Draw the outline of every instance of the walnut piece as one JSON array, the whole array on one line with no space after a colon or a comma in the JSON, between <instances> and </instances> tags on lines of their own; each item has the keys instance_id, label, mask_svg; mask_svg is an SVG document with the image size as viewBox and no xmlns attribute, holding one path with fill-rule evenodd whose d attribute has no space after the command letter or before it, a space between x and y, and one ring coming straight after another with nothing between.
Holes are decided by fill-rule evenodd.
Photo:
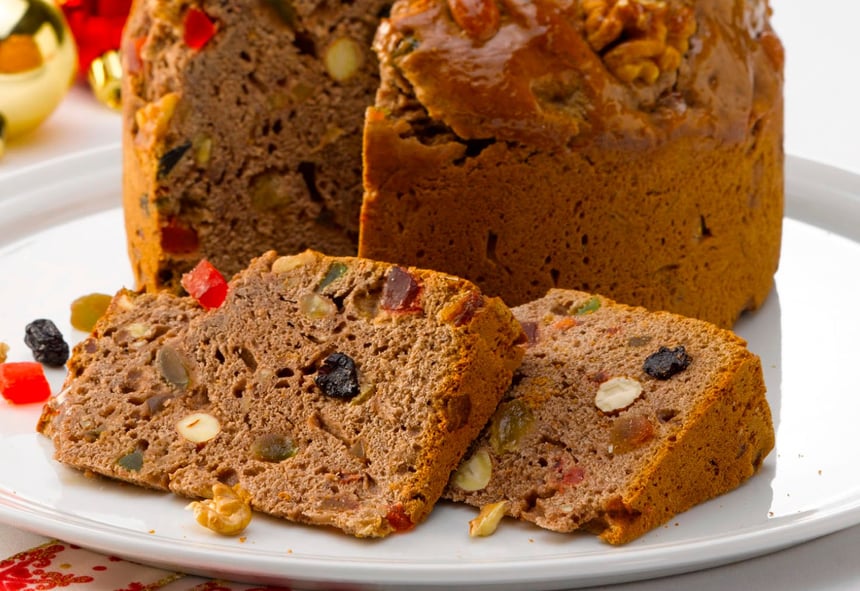
<instances>
[{"instance_id":1,"label":"walnut piece","mask_svg":"<svg viewBox=\"0 0 860 591\"><path fill-rule=\"evenodd\" d=\"M201 501L194 501L186 507L192 510L198 523L221 535L235 535L243 531L251 521L252 513L249 502L249 495L241 486L237 485L232 488L222 483L215 483L212 488L213 498Z\"/></svg>"},{"instance_id":2,"label":"walnut piece","mask_svg":"<svg viewBox=\"0 0 860 591\"><path fill-rule=\"evenodd\" d=\"M499 523L506 513L508 506L508 501L501 501L485 505L481 508L478 516L469 521L469 533L470 537L483 537L491 535L496 531Z\"/></svg>"},{"instance_id":3,"label":"walnut piece","mask_svg":"<svg viewBox=\"0 0 860 591\"><path fill-rule=\"evenodd\" d=\"M680 66L682 58L689 48L689 41L696 28L694 13L689 7L670 8L666 2L658 0L582 0L586 38L592 49L600 54L606 66L619 80L629 83L639 81L649 84L655 83L661 74L676 71Z\"/></svg>"}]
</instances>

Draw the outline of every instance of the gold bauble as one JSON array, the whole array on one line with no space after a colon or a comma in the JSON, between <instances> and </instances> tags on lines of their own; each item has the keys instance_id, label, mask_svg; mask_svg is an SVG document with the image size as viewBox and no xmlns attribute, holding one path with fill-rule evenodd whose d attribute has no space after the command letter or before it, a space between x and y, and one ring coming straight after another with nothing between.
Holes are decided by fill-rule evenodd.
<instances>
[{"instance_id":1,"label":"gold bauble","mask_svg":"<svg viewBox=\"0 0 860 591\"><path fill-rule=\"evenodd\" d=\"M62 12L49 0L0 0L0 121L5 121L5 136L7 140L22 135L35 128L51 114L65 96L75 79L77 64L77 55L75 43ZM2 131L0 131L0 150L2 150Z\"/></svg>"}]
</instances>

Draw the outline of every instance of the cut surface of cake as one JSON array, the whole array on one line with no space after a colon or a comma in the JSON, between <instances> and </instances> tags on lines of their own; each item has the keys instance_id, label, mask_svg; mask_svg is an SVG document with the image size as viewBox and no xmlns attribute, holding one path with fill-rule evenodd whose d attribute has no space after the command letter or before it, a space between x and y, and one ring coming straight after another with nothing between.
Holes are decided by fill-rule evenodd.
<instances>
[{"instance_id":1,"label":"cut surface of cake","mask_svg":"<svg viewBox=\"0 0 860 591\"><path fill-rule=\"evenodd\" d=\"M46 405L38 430L53 439L57 460L77 468L194 498L208 498L217 483L246 490L254 509L298 522L331 526L360 537L376 537L413 528L427 516L466 449L493 412L523 354L523 329L499 299L484 297L473 284L447 275L346 257L329 257L307 250L292 256L263 255L231 280L226 301L216 309L204 310L182 296L120 293L91 336L76 347L64 391Z\"/></svg>"},{"instance_id":2,"label":"cut surface of cake","mask_svg":"<svg viewBox=\"0 0 860 591\"><path fill-rule=\"evenodd\" d=\"M363 115L378 86L378 67L370 45L380 14L387 10L389 0L357 0L353 2L321 2L317 0L247 0L178 2L163 0L135 0L123 38L123 196L129 255L138 287L179 289L179 277L204 257L229 276L245 267L250 259L270 249L293 253L310 247L335 255L355 255L361 197L361 148Z\"/></svg>"},{"instance_id":3,"label":"cut surface of cake","mask_svg":"<svg viewBox=\"0 0 860 591\"><path fill-rule=\"evenodd\" d=\"M398 0L379 28L375 44L381 67L381 87L365 121L364 151L365 187L359 242L360 256L433 268L466 277L514 307L540 297L550 288L560 287L604 294L618 301L700 318L729 328L743 311L759 307L771 290L779 259L783 208L783 49L769 23L766 2L580 0L575 2L474 0ZM471 18L468 7L474 5L483 18Z\"/></svg>"},{"instance_id":4,"label":"cut surface of cake","mask_svg":"<svg viewBox=\"0 0 860 591\"><path fill-rule=\"evenodd\" d=\"M508 514L558 532L591 531L613 545L629 542L697 504L735 488L758 471L774 444L774 430L759 358L735 334L702 321L618 304L599 296L561 289L550 291L544 298L513 309L529 338L525 357L505 398L451 480L445 497L480 507L506 501Z\"/></svg>"}]
</instances>

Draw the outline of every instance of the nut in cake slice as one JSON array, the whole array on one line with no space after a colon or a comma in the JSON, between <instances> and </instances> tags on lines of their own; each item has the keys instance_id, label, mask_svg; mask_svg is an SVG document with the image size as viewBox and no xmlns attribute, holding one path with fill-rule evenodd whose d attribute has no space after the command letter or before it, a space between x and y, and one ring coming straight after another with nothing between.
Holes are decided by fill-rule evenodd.
<instances>
[{"instance_id":1,"label":"nut in cake slice","mask_svg":"<svg viewBox=\"0 0 860 591\"><path fill-rule=\"evenodd\" d=\"M266 252L231 280L226 301L213 311L196 307L190 298L122 292L90 337L76 348L64 392L47 404L39 429L53 439L58 460L78 468L191 497L209 497L217 483L244 488L254 509L295 521L338 528L352 535L377 537L412 528L427 516L466 449L493 413L523 355L523 332L502 300L484 297L472 283L444 274L347 257L335 258L308 251L288 257Z\"/></svg>"},{"instance_id":2,"label":"nut in cake slice","mask_svg":"<svg viewBox=\"0 0 860 591\"><path fill-rule=\"evenodd\" d=\"M759 358L748 350L742 338L703 321L621 305L600 296L569 290L552 290L543 298L513 309L529 338L525 358L497 411L449 483L445 497L480 507L505 501L507 514L555 531L589 530L613 545L628 542L695 505L737 487L756 472L774 445L774 432Z\"/></svg>"}]
</instances>

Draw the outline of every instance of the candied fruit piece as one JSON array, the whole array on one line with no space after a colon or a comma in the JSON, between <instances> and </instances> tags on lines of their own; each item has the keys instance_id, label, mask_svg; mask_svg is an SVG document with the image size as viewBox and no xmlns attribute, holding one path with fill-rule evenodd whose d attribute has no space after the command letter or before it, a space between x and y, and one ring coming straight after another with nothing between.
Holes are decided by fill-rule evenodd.
<instances>
[{"instance_id":1,"label":"candied fruit piece","mask_svg":"<svg viewBox=\"0 0 860 591\"><path fill-rule=\"evenodd\" d=\"M654 426L647 417L640 415L618 417L610 430L610 443L612 447L612 453L621 454L631 451L645 444L654 437Z\"/></svg>"},{"instance_id":2,"label":"candied fruit piece","mask_svg":"<svg viewBox=\"0 0 860 591\"><path fill-rule=\"evenodd\" d=\"M156 364L159 371L168 383L183 388L187 387L189 380L189 375L187 370L179 353L172 347L168 345L164 345L158 351L156 355Z\"/></svg>"},{"instance_id":3,"label":"candied fruit piece","mask_svg":"<svg viewBox=\"0 0 860 591\"><path fill-rule=\"evenodd\" d=\"M80 297L74 300L70 307L71 314L70 319L71 325L76 329L85 332L91 332L97 322L104 314L112 300L110 295L99 293L92 293Z\"/></svg>"},{"instance_id":4,"label":"candied fruit piece","mask_svg":"<svg viewBox=\"0 0 860 591\"><path fill-rule=\"evenodd\" d=\"M188 254L197 251L199 246L199 239L196 231L183 225L175 218L171 218L167 222L161 229L160 243L163 250L168 253L175 254Z\"/></svg>"},{"instance_id":5,"label":"candied fruit piece","mask_svg":"<svg viewBox=\"0 0 860 591\"><path fill-rule=\"evenodd\" d=\"M327 298L316 293L309 293L301 296L299 300L299 307L302 313L313 319L324 319L334 316L337 312L337 307L334 302Z\"/></svg>"},{"instance_id":6,"label":"candied fruit piece","mask_svg":"<svg viewBox=\"0 0 860 591\"><path fill-rule=\"evenodd\" d=\"M6 361L9 348L9 347L6 343L0 342L0 363L2 363Z\"/></svg>"},{"instance_id":7,"label":"candied fruit piece","mask_svg":"<svg viewBox=\"0 0 860 591\"><path fill-rule=\"evenodd\" d=\"M50 386L44 374L44 369L40 363L32 362L8 362L0 364L0 393L8 401L15 404L22 404L43 402L50 397Z\"/></svg>"},{"instance_id":8,"label":"candied fruit piece","mask_svg":"<svg viewBox=\"0 0 860 591\"><path fill-rule=\"evenodd\" d=\"M184 41L190 48L198 50L202 49L214 35L216 30L215 25L206 13L197 8L190 8L186 14L184 21Z\"/></svg>"},{"instance_id":9,"label":"candied fruit piece","mask_svg":"<svg viewBox=\"0 0 860 591\"><path fill-rule=\"evenodd\" d=\"M50 319L37 319L25 326L25 344L32 350L35 360L48 366L60 367L69 359L69 347L56 325Z\"/></svg>"},{"instance_id":10,"label":"candied fruit piece","mask_svg":"<svg viewBox=\"0 0 860 591\"><path fill-rule=\"evenodd\" d=\"M601 304L600 300L597 296L593 296L580 306L574 311L574 315L582 315L592 313L596 311L600 308Z\"/></svg>"},{"instance_id":11,"label":"candied fruit piece","mask_svg":"<svg viewBox=\"0 0 860 591\"><path fill-rule=\"evenodd\" d=\"M273 433L267 433L256 438L251 447L251 453L253 458L258 460L270 462L279 462L292 457L297 454L297 449L293 440L288 435Z\"/></svg>"},{"instance_id":12,"label":"candied fruit piece","mask_svg":"<svg viewBox=\"0 0 860 591\"><path fill-rule=\"evenodd\" d=\"M409 272L402 268L395 266L390 269L386 276L380 305L384 310L402 312L412 312L421 311L419 300L421 292L421 286Z\"/></svg>"},{"instance_id":13,"label":"candied fruit piece","mask_svg":"<svg viewBox=\"0 0 860 591\"><path fill-rule=\"evenodd\" d=\"M514 399L499 406L491 421L490 430L490 442L494 450L499 454L516 450L521 439L528 434L534 423L534 415L528 404L520 399Z\"/></svg>"},{"instance_id":14,"label":"candied fruit piece","mask_svg":"<svg viewBox=\"0 0 860 591\"><path fill-rule=\"evenodd\" d=\"M339 261L334 261L325 276L317 287L317 290L322 290L345 274L347 270L347 266L343 263Z\"/></svg>"},{"instance_id":15,"label":"candied fruit piece","mask_svg":"<svg viewBox=\"0 0 860 591\"><path fill-rule=\"evenodd\" d=\"M142 452L137 450L118 459L116 464L130 471L138 472L142 469L144 460Z\"/></svg>"},{"instance_id":16,"label":"candied fruit piece","mask_svg":"<svg viewBox=\"0 0 860 591\"><path fill-rule=\"evenodd\" d=\"M182 275L181 284L186 291L206 309L212 309L220 307L226 298L228 286L224 277L208 260L203 259L189 272Z\"/></svg>"},{"instance_id":17,"label":"candied fruit piece","mask_svg":"<svg viewBox=\"0 0 860 591\"><path fill-rule=\"evenodd\" d=\"M337 398L348 399L355 397L360 391L356 366L354 360L344 353L336 352L328 356L320 367L314 380L325 395Z\"/></svg>"},{"instance_id":18,"label":"candied fruit piece","mask_svg":"<svg viewBox=\"0 0 860 591\"><path fill-rule=\"evenodd\" d=\"M467 324L473 319L476 314L484 305L484 298L478 293L473 291L469 293L464 297L443 309L442 316L444 321L453 323L457 327Z\"/></svg>"},{"instance_id":19,"label":"candied fruit piece","mask_svg":"<svg viewBox=\"0 0 860 591\"><path fill-rule=\"evenodd\" d=\"M691 362L691 358L687 354L684 346L679 346L673 349L661 346L659 350L647 357L643 365L643 370L649 375L657 379L666 380L687 368Z\"/></svg>"},{"instance_id":20,"label":"candied fruit piece","mask_svg":"<svg viewBox=\"0 0 860 591\"><path fill-rule=\"evenodd\" d=\"M386 519L393 529L397 532L405 532L411 530L415 525L406 513L402 503L398 503L391 506L387 512Z\"/></svg>"}]
</instances>

